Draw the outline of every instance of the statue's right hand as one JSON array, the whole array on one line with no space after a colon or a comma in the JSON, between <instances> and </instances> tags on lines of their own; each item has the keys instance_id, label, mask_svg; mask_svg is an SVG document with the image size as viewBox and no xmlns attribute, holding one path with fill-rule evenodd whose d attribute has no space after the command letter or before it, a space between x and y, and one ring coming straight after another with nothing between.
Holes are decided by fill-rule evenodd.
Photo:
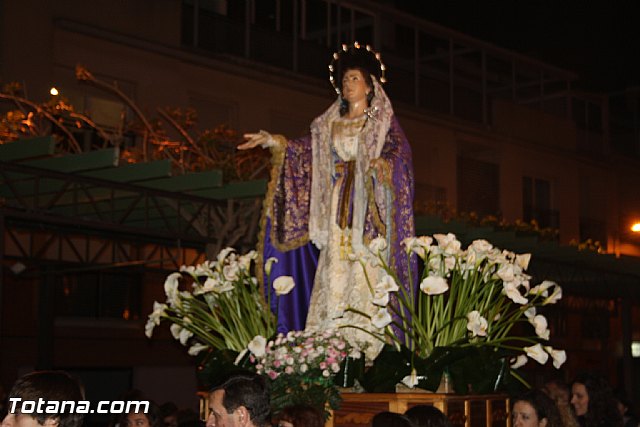
<instances>
[{"instance_id":1,"label":"statue's right hand","mask_svg":"<svg viewBox=\"0 0 640 427\"><path fill-rule=\"evenodd\" d=\"M265 147L270 147L272 139L271 134L265 131L261 131L258 133L247 133L243 135L246 141L236 147L240 150L245 150L252 149L258 146Z\"/></svg>"}]
</instances>

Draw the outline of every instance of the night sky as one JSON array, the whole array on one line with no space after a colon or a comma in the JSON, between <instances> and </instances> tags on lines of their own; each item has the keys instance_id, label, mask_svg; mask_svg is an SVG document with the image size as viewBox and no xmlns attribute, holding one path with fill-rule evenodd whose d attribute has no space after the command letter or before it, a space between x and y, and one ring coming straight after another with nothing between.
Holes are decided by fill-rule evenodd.
<instances>
[{"instance_id":1,"label":"night sky","mask_svg":"<svg viewBox=\"0 0 640 427\"><path fill-rule=\"evenodd\" d=\"M602 1L592 3L573 1L527 1L521 0L499 1L482 0L464 1L437 1L395 0L397 7L423 17L428 20L505 48L513 50L576 73L581 76L577 86L589 90L611 92L640 85L640 15L635 9L636 2Z\"/></svg>"}]
</instances>

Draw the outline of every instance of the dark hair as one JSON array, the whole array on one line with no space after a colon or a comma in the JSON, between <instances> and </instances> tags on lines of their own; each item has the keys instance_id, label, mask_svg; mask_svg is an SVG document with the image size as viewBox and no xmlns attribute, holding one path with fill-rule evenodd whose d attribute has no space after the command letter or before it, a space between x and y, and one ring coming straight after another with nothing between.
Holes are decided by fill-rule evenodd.
<instances>
[{"instance_id":1,"label":"dark hair","mask_svg":"<svg viewBox=\"0 0 640 427\"><path fill-rule=\"evenodd\" d=\"M250 373L242 374L235 373L230 375L220 384L211 389L211 393L222 389L224 393L222 404L229 415L240 406L244 406L250 414L250 418L253 423L259 426L265 425L268 422L270 413L270 396L268 384L262 376Z\"/></svg>"},{"instance_id":2,"label":"dark hair","mask_svg":"<svg viewBox=\"0 0 640 427\"><path fill-rule=\"evenodd\" d=\"M351 66L343 70L342 76L343 77L346 72L350 70L357 70L361 72L366 84L370 88L370 92L367 96L367 105L369 106L375 94L373 80L370 72L366 69L362 67L356 66ZM348 112L349 106L347 101L341 96L340 109L340 116L344 116ZM340 92L342 93L342 77L339 83Z\"/></svg>"},{"instance_id":3,"label":"dark hair","mask_svg":"<svg viewBox=\"0 0 640 427\"><path fill-rule=\"evenodd\" d=\"M415 427L451 427L451 423L446 415L436 407L429 405L416 405L407 410L405 414L411 421Z\"/></svg>"},{"instance_id":4,"label":"dark hair","mask_svg":"<svg viewBox=\"0 0 640 427\"><path fill-rule=\"evenodd\" d=\"M563 425L559 412L555 403L547 394L540 390L533 389L515 397L512 401L512 410L517 402L526 402L533 408L539 421L545 418L547 419L547 427L562 427Z\"/></svg>"},{"instance_id":5,"label":"dark hair","mask_svg":"<svg viewBox=\"0 0 640 427\"><path fill-rule=\"evenodd\" d=\"M132 411L127 413L123 413L120 417L119 422L120 427L127 427L128 425L127 416L133 413L144 415L147 419L151 427L164 427L163 415L161 409L155 402L149 401L149 408L147 412L138 412ZM143 400L141 399L135 399L138 400Z\"/></svg>"},{"instance_id":6,"label":"dark hair","mask_svg":"<svg viewBox=\"0 0 640 427\"><path fill-rule=\"evenodd\" d=\"M371 427L414 427L414 425L409 418L401 414L386 411L378 413L374 416L371 423Z\"/></svg>"},{"instance_id":7,"label":"dark hair","mask_svg":"<svg viewBox=\"0 0 640 427\"><path fill-rule=\"evenodd\" d=\"M308 405L293 405L284 408L278 415L276 421L286 421L292 423L296 427L323 427L325 424L324 416L322 412L316 408Z\"/></svg>"},{"instance_id":8,"label":"dark hair","mask_svg":"<svg viewBox=\"0 0 640 427\"><path fill-rule=\"evenodd\" d=\"M577 383L584 385L589 399L587 411L583 417L578 417L584 419L584 425L587 427L605 425L614 427L618 426L622 426L622 418L616 406L616 403L611 388L606 380L600 376L588 373L582 373L575 378L572 385Z\"/></svg>"},{"instance_id":9,"label":"dark hair","mask_svg":"<svg viewBox=\"0 0 640 427\"><path fill-rule=\"evenodd\" d=\"M82 387L78 380L72 377L67 373L63 371L36 371L23 376L16 381L8 396L10 398L19 398L23 401L37 401L41 398L45 401L73 401L78 402L84 400L84 395ZM74 411L69 413L65 411L62 413L55 414L49 413L38 413L28 414L37 420L39 424L43 425L47 419L57 419L59 427L80 427L83 421L84 415Z\"/></svg>"}]
</instances>

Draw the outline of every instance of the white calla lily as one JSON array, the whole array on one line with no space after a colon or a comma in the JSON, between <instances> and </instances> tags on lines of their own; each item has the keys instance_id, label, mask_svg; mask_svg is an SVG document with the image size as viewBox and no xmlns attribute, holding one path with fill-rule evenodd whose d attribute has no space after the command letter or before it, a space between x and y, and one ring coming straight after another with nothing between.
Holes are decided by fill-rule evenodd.
<instances>
[{"instance_id":1,"label":"white calla lily","mask_svg":"<svg viewBox=\"0 0 640 427\"><path fill-rule=\"evenodd\" d=\"M380 308L377 312L371 319L371 324L379 329L385 328L387 326L392 322L392 318L386 308Z\"/></svg>"},{"instance_id":2,"label":"white calla lily","mask_svg":"<svg viewBox=\"0 0 640 427\"><path fill-rule=\"evenodd\" d=\"M266 353L266 347L267 341L265 337L259 335L254 337L248 345L248 348L255 357L259 358L263 357Z\"/></svg>"},{"instance_id":3,"label":"white calla lily","mask_svg":"<svg viewBox=\"0 0 640 427\"><path fill-rule=\"evenodd\" d=\"M488 322L484 317L480 315L479 311L475 310L467 314L467 330L471 331L472 336L486 336L487 334Z\"/></svg>"},{"instance_id":4,"label":"white calla lily","mask_svg":"<svg viewBox=\"0 0 640 427\"><path fill-rule=\"evenodd\" d=\"M443 277L435 276L428 276L421 282L420 287L421 291L428 295L437 295L442 294L448 290L449 288L447 281Z\"/></svg>"},{"instance_id":5,"label":"white calla lily","mask_svg":"<svg viewBox=\"0 0 640 427\"><path fill-rule=\"evenodd\" d=\"M523 347L528 357L536 361L540 364L544 364L548 361L549 354L543 350L542 345L539 343L535 345L528 347Z\"/></svg>"},{"instance_id":6,"label":"white calla lily","mask_svg":"<svg viewBox=\"0 0 640 427\"><path fill-rule=\"evenodd\" d=\"M280 276L273 281L273 287L277 295L279 296L288 294L295 286L295 282L292 276Z\"/></svg>"},{"instance_id":7,"label":"white calla lily","mask_svg":"<svg viewBox=\"0 0 640 427\"><path fill-rule=\"evenodd\" d=\"M558 350L554 349L550 346L545 346L544 348L551 356L553 361L553 365L556 369L560 369L561 366L566 362L567 358L566 351L562 350Z\"/></svg>"}]
</instances>

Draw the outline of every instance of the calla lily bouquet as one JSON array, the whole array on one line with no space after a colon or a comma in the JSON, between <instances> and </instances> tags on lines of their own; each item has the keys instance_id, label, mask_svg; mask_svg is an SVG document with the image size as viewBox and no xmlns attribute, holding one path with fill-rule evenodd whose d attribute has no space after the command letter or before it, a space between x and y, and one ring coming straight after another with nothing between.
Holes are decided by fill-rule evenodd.
<instances>
[{"instance_id":1,"label":"calla lily bouquet","mask_svg":"<svg viewBox=\"0 0 640 427\"><path fill-rule=\"evenodd\" d=\"M179 271L169 275L164 284L166 303L154 302L154 311L149 315L145 330L146 335L151 338L154 328L164 320L171 322L170 330L174 338L183 345L190 346L189 354L194 356L205 349L241 351L247 348L248 343L256 336L270 337L276 333L277 318L270 309L270 302L265 299L258 282L251 272L251 267L257 257L255 250L243 255L237 255L233 248L226 248L218 254L217 259L193 266L182 266ZM287 275L276 279L273 284L277 295L287 294L294 286L293 279ZM269 270L274 258L266 262L266 270Z\"/></svg>"},{"instance_id":2,"label":"calla lily bouquet","mask_svg":"<svg viewBox=\"0 0 640 427\"><path fill-rule=\"evenodd\" d=\"M410 278L408 290L401 286L397 273L385 260L386 241L379 237L370 243L368 253L361 254L359 262L381 266L384 271L381 281L371 287L374 303L380 305L380 311L370 319L376 327L386 326L385 335L379 337L405 351L410 367L402 382L411 387L419 384L424 377L420 371L437 370L440 375L454 365L455 361L467 357L475 358L476 369L482 358L512 362L509 374L524 382L515 370L531 358L543 365L550 357L557 369L567 360L565 351L552 348L548 343L550 333L546 317L537 311L540 307L555 303L562 298L562 288L553 281L543 281L535 286L530 283L532 277L526 273L530 259L530 254L521 255L498 249L485 240L476 240L464 250L454 234L407 238L403 243L408 257L419 256L423 268L420 279ZM504 375L505 365L500 369ZM520 324L525 326L513 329Z\"/></svg>"}]
</instances>

